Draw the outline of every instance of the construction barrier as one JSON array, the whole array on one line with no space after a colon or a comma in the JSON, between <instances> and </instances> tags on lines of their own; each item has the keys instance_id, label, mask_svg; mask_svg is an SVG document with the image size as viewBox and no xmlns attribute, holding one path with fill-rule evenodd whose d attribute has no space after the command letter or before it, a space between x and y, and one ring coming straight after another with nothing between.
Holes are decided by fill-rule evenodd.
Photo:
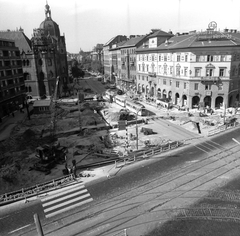
<instances>
[{"instance_id":1,"label":"construction barrier","mask_svg":"<svg viewBox=\"0 0 240 236\"><path fill-rule=\"evenodd\" d=\"M174 149L184 144L183 142L175 141L174 142L170 142L167 144L147 150L136 152L130 153L129 156L121 160L116 160L115 163L115 168L121 167L127 164L129 164L138 161L143 160L152 156L169 150Z\"/></svg>"},{"instance_id":2,"label":"construction barrier","mask_svg":"<svg viewBox=\"0 0 240 236\"><path fill-rule=\"evenodd\" d=\"M27 200L27 198L35 196L43 192L51 191L51 190L62 187L62 186L67 184L74 180L72 173L71 175L66 176L44 183L40 184L27 188L23 188L20 190L8 193L6 193L2 195L0 195L0 206L3 205L5 205L16 201L23 200L23 199Z\"/></svg>"},{"instance_id":3,"label":"construction barrier","mask_svg":"<svg viewBox=\"0 0 240 236\"><path fill-rule=\"evenodd\" d=\"M211 136L217 134L226 130L232 128L236 127L236 122L233 123L222 125L215 129L211 130L208 132L208 136Z\"/></svg>"}]
</instances>

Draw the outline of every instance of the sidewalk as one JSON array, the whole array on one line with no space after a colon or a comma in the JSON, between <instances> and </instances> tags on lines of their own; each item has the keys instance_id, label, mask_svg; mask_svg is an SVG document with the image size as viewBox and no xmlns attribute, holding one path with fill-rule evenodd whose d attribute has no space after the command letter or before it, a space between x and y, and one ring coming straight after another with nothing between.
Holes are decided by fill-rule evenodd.
<instances>
[{"instance_id":1,"label":"sidewalk","mask_svg":"<svg viewBox=\"0 0 240 236\"><path fill-rule=\"evenodd\" d=\"M19 112L21 111L15 111L13 117L12 114L11 114L2 118L2 122L0 124L0 142L10 137L12 130L18 123L26 118L27 118L27 109L25 108L23 109L24 113Z\"/></svg>"}]
</instances>

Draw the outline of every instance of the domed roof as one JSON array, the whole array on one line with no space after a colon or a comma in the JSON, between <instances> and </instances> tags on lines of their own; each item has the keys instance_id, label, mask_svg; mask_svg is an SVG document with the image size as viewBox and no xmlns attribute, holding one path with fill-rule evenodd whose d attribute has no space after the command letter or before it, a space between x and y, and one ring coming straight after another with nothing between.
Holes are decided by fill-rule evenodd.
<instances>
[{"instance_id":1,"label":"domed roof","mask_svg":"<svg viewBox=\"0 0 240 236\"><path fill-rule=\"evenodd\" d=\"M46 17L44 21L41 23L39 28L44 30L44 34L47 35L56 36L58 39L60 36L60 30L58 24L52 20L51 16L51 12L50 8L48 4L46 4L45 9L45 13Z\"/></svg>"}]
</instances>

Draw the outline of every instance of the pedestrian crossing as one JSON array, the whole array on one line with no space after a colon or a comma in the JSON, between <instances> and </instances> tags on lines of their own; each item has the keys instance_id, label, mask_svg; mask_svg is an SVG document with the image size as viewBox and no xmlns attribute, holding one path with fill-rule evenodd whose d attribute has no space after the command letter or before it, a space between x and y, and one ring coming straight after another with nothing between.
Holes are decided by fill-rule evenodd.
<instances>
[{"instance_id":1,"label":"pedestrian crossing","mask_svg":"<svg viewBox=\"0 0 240 236\"><path fill-rule=\"evenodd\" d=\"M69 186L56 190L52 193L50 193L42 199L41 200L44 211L46 218L48 218L64 212L70 210L87 203L92 201L93 200L85 187L82 183L78 184L70 185Z\"/></svg>"}]
</instances>

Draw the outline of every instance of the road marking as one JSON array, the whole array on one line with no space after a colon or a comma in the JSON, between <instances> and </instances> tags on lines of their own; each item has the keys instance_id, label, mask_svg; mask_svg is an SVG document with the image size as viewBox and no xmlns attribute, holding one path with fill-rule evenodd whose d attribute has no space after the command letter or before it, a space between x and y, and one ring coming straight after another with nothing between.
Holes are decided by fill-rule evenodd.
<instances>
[{"instance_id":1,"label":"road marking","mask_svg":"<svg viewBox=\"0 0 240 236\"><path fill-rule=\"evenodd\" d=\"M41 200L44 211L46 218L48 218L64 212L70 210L87 203L93 201L93 200L84 185L82 183L79 185L73 185L65 187L57 190L52 193L48 193L50 194Z\"/></svg>"}]
</instances>

